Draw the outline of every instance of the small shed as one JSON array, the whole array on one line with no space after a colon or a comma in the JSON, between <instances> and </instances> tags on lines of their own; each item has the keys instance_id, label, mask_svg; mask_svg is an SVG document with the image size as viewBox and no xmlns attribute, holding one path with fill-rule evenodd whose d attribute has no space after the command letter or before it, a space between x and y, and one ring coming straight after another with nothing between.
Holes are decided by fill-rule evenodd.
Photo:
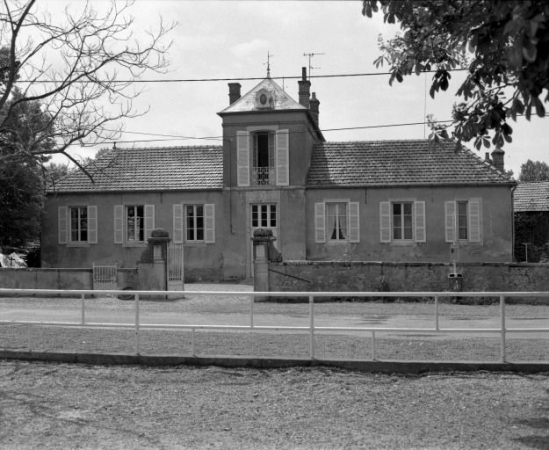
<instances>
[{"instance_id":1,"label":"small shed","mask_svg":"<svg viewBox=\"0 0 549 450\"><path fill-rule=\"evenodd\" d=\"M526 182L518 184L514 193L514 218L515 228L514 253L516 261L523 262L549 262L549 181L543 181L541 182Z\"/></svg>"}]
</instances>

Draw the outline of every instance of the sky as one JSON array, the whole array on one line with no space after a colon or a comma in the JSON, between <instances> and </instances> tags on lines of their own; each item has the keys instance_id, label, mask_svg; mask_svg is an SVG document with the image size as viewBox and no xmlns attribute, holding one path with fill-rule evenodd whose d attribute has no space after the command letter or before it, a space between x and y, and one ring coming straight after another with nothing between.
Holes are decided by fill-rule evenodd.
<instances>
[{"instance_id":1,"label":"sky","mask_svg":"<svg viewBox=\"0 0 549 450\"><path fill-rule=\"evenodd\" d=\"M404 82L389 85L389 76L382 74L388 68L376 69L373 62L379 55L378 36L389 38L398 30L398 26L384 24L381 13L371 20L361 15L362 1L223 1L137 0L132 9L137 32L155 25L161 16L167 22L174 21L178 23L170 35L172 45L169 52L170 66L166 74L148 74L143 78L156 80L229 78L241 83L243 95L261 81L244 79L266 77L268 53L271 77L298 101L297 77L301 76L301 67L312 66L311 90L320 101L320 126L327 141L354 141L400 139L421 139L429 135L429 129L423 125L405 126L401 124L424 122L426 115L431 114L438 120L450 120L452 105L459 100L454 94L465 74L458 72L453 74L449 90L432 98L427 95L432 74L406 77ZM186 139L219 137L222 133L221 119L217 114L229 105L227 81L198 81L194 82L163 82L142 84L143 91L133 106L139 111L149 111L143 116L123 122L125 132L117 142L117 147L147 147L193 145L221 145L218 139ZM505 146L505 169L511 169L517 177L521 167L528 159L544 161L549 164L547 120L534 117L530 123L523 118L516 123L510 123L513 128L513 143ZM112 147L110 143L93 149L71 148L71 155L93 156L100 147ZM56 11L71 2L62 0L40 0ZM322 75L373 74L368 76L322 77ZM483 158L486 150L482 149L476 153ZM92 4L102 5L101 0L92 0Z\"/></svg>"}]
</instances>

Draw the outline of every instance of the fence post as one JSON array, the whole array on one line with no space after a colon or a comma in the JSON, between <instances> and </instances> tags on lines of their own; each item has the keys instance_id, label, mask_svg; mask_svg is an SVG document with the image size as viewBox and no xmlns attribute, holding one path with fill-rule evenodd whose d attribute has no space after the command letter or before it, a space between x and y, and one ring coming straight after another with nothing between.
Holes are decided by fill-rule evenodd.
<instances>
[{"instance_id":1,"label":"fence post","mask_svg":"<svg viewBox=\"0 0 549 450\"><path fill-rule=\"evenodd\" d=\"M314 337L314 296L310 295L309 298L309 303L310 325L310 359L314 359L315 350Z\"/></svg>"},{"instance_id":2,"label":"fence post","mask_svg":"<svg viewBox=\"0 0 549 450\"><path fill-rule=\"evenodd\" d=\"M376 343L375 330L372 330L372 360L375 361L376 359Z\"/></svg>"},{"instance_id":3,"label":"fence post","mask_svg":"<svg viewBox=\"0 0 549 450\"><path fill-rule=\"evenodd\" d=\"M506 341L505 308L505 298L502 294L500 297L500 305L501 327L501 359L504 364L506 361Z\"/></svg>"},{"instance_id":4,"label":"fence post","mask_svg":"<svg viewBox=\"0 0 549 450\"><path fill-rule=\"evenodd\" d=\"M140 338L139 317L139 294L135 294L135 339L136 355L139 355L140 351Z\"/></svg>"},{"instance_id":5,"label":"fence post","mask_svg":"<svg viewBox=\"0 0 549 450\"><path fill-rule=\"evenodd\" d=\"M85 323L85 294L81 294L81 324L84 325Z\"/></svg>"},{"instance_id":6,"label":"fence post","mask_svg":"<svg viewBox=\"0 0 549 450\"><path fill-rule=\"evenodd\" d=\"M254 326L254 316L253 318L254 312L254 303L255 299L254 295L251 295L250 297L251 301L250 306L250 328L253 328Z\"/></svg>"},{"instance_id":7,"label":"fence post","mask_svg":"<svg viewBox=\"0 0 549 450\"><path fill-rule=\"evenodd\" d=\"M439 298L436 294L434 298L435 302L435 327L436 331L439 331Z\"/></svg>"}]
</instances>

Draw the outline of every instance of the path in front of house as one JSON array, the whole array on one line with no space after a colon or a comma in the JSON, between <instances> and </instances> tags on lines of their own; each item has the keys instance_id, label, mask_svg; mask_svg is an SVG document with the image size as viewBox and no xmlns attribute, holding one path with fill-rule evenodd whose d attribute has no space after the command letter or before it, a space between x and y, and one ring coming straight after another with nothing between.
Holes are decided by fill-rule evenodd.
<instances>
[{"instance_id":1,"label":"path in front of house","mask_svg":"<svg viewBox=\"0 0 549 450\"><path fill-rule=\"evenodd\" d=\"M451 316L445 315L440 318L440 329L471 329L466 333L435 332L435 320L433 315L392 315L388 314L367 316L345 315L330 316L317 313L314 317L314 327L339 327L368 329L399 328L421 329L420 333L415 333L414 337L430 339L466 338L487 336L487 333L475 331L475 329L499 329L501 324L500 316L472 317ZM218 325L249 326L252 321L249 312L197 312L171 311L166 307L153 310L149 307L140 312L140 324ZM28 308L22 299L19 307L13 302L4 305L0 298L0 321L59 322L68 322L78 324L81 320L81 312L78 308L78 300L68 303L66 308L58 306L53 310L45 303ZM98 309L88 307L86 311L86 323L131 324L135 323L135 312L132 307L132 302L120 302L120 308ZM253 323L255 327L261 326L280 327L310 327L310 318L308 314L284 313L271 314L254 311ZM534 308L531 317L506 317L506 329L524 329L549 328L549 317L540 317ZM238 285L200 285L186 285L186 291L239 291L244 295L252 290L252 286ZM212 302L215 310L215 304L223 305L226 311L227 303L238 302L242 303L242 297L230 299L220 296L204 297L200 295L180 301L200 303ZM533 332L512 332L512 338L549 338L549 333ZM411 334L404 329L402 332L386 332L393 337L408 338ZM308 306L304 305L303 312L307 311ZM347 333L360 333L360 330Z\"/></svg>"}]
</instances>

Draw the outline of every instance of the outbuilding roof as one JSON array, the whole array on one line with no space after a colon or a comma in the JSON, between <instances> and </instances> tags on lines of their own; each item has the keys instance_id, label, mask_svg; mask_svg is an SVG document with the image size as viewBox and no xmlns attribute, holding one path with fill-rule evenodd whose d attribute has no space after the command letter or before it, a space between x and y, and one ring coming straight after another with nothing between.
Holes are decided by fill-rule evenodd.
<instances>
[{"instance_id":1,"label":"outbuilding roof","mask_svg":"<svg viewBox=\"0 0 549 450\"><path fill-rule=\"evenodd\" d=\"M526 182L518 184L514 193L514 212L536 212L549 211L549 181L543 181L541 182Z\"/></svg>"},{"instance_id":2,"label":"outbuilding roof","mask_svg":"<svg viewBox=\"0 0 549 450\"><path fill-rule=\"evenodd\" d=\"M221 189L223 185L223 179L222 146L195 146L194 147L128 148L112 150L89 164L86 169L92 177L93 181L82 171L75 171L62 179L50 192L85 192L179 190Z\"/></svg>"},{"instance_id":3,"label":"outbuilding roof","mask_svg":"<svg viewBox=\"0 0 549 450\"><path fill-rule=\"evenodd\" d=\"M514 180L466 148L456 146L455 142L445 141L436 143L428 140L395 140L391 141L328 142L315 145L307 183L309 187L352 186L438 185L459 184L499 184L503 183L514 184Z\"/></svg>"}]
</instances>

